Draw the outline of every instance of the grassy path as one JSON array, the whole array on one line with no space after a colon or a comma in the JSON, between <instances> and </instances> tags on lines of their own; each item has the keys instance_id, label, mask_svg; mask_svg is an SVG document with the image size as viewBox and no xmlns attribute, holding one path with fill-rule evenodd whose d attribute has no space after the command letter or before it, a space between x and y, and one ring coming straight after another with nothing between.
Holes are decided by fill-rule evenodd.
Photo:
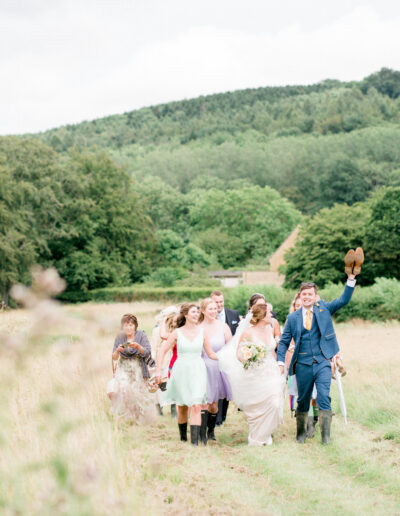
<instances>
[{"instance_id":1,"label":"grassy path","mask_svg":"<svg viewBox=\"0 0 400 516\"><path fill-rule=\"evenodd\" d=\"M109 416L105 387L110 375L110 345L120 314L133 309L124 305L68 307L68 319L54 328L51 336L42 339L31 348L0 349L0 515L126 515L139 514L284 515L331 514L352 515L400 515L400 386L398 380L400 365L400 325L356 323L337 325L338 336L349 373L343 380L349 412L349 423L346 427L339 412L336 387L331 388L335 413L332 430L333 444L322 447L319 434L300 447L294 440L295 422L290 416L287 403L284 423L275 433L273 446L259 448L247 446L247 424L243 415L231 404L226 424L216 430L217 442L196 448L178 441L177 423L166 413L151 427L137 427L118 423ZM0 334L29 333L30 314L21 311L0 315ZM134 307L145 329L149 330L158 305L148 304Z\"/></svg>"}]
</instances>

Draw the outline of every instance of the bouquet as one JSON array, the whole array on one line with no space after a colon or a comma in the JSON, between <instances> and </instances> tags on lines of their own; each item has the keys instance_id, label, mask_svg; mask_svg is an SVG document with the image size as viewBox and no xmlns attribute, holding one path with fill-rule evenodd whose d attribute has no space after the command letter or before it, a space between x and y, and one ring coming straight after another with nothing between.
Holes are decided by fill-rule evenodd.
<instances>
[{"instance_id":1,"label":"bouquet","mask_svg":"<svg viewBox=\"0 0 400 516\"><path fill-rule=\"evenodd\" d=\"M266 352L264 345L254 343L249 341L244 341L240 346L238 350L238 356L243 365L244 368L247 369L252 366L260 364L264 360L266 355L265 350Z\"/></svg>"}]
</instances>

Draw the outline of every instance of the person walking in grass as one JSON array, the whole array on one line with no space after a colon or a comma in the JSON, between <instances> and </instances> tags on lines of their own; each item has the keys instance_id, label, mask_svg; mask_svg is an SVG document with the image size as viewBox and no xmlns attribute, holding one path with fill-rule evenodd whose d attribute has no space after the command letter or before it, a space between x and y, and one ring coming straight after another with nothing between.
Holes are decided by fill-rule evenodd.
<instances>
[{"instance_id":1,"label":"person walking in grass","mask_svg":"<svg viewBox=\"0 0 400 516\"><path fill-rule=\"evenodd\" d=\"M307 426L311 395L315 383L317 390L317 404L319 412L319 422L323 444L330 444L330 433L332 416L330 392L331 378L331 359L340 351L333 325L332 315L351 300L356 281L355 277L361 270L361 266L364 261L364 255L361 248L347 252L345 259L345 271L348 276L347 284L341 297L330 302L317 301L317 287L315 283L309 282L302 283L300 290L300 296L302 303L302 308L289 315L282 335L279 342L278 353L278 363L281 369L281 373L284 374L285 356L293 338L295 346L289 369L289 374L296 374L298 393L296 416L297 429L296 438L299 443L304 443L307 435Z\"/></svg>"},{"instance_id":2,"label":"person walking in grass","mask_svg":"<svg viewBox=\"0 0 400 516\"><path fill-rule=\"evenodd\" d=\"M188 408L191 407L191 422L190 431L192 444L197 446L198 444L201 421L201 405L206 403L207 374L206 367L201 355L203 348L210 359L219 360L210 345L209 340L204 334L203 328L199 326L199 307L194 303L184 303L181 307L177 320L177 329L172 332L158 354L156 372L156 382L161 384L161 374L164 355L177 344L177 359L172 370L170 379L162 400L163 404L176 403L178 411L178 423L181 441L187 441Z\"/></svg>"},{"instance_id":3,"label":"person walking in grass","mask_svg":"<svg viewBox=\"0 0 400 516\"><path fill-rule=\"evenodd\" d=\"M234 336L238 327L240 320L239 313L235 310L230 309L225 307L225 301L223 292L219 290L215 290L209 295L217 305L217 317L220 322L227 324L231 332L232 336ZM226 419L227 414L229 406L229 399L221 399L218 403L218 407L217 420L216 425L219 426L223 424Z\"/></svg>"},{"instance_id":4,"label":"person walking in grass","mask_svg":"<svg viewBox=\"0 0 400 516\"><path fill-rule=\"evenodd\" d=\"M232 399L231 391L228 379L219 369L218 362L209 358L203 349L202 355L207 368L207 405L202 406L200 437L203 443L207 444L207 439L216 440L214 431L216 423L219 400L228 400ZM227 324L218 320L217 315L217 306L212 298L207 298L202 301L200 306L201 312L199 321L204 331L204 335L208 338L213 351L217 352L225 346L232 338L231 332Z\"/></svg>"},{"instance_id":5,"label":"person walking in grass","mask_svg":"<svg viewBox=\"0 0 400 516\"><path fill-rule=\"evenodd\" d=\"M148 367L148 363L151 359L151 347L145 332L138 329L138 320L134 314L125 314L121 320L121 332L116 336L113 348L112 359L117 362L114 378L108 384L108 395L111 401L111 410L114 415L124 420L132 421L139 424L152 422L157 414L154 403L154 396L148 390L146 383L150 376Z\"/></svg>"}]
</instances>

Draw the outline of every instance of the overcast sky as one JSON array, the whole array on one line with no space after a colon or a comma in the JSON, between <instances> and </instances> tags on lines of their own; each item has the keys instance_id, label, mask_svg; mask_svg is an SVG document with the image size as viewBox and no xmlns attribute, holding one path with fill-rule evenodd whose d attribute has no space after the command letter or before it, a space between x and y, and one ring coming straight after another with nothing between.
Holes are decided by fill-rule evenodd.
<instances>
[{"instance_id":1,"label":"overcast sky","mask_svg":"<svg viewBox=\"0 0 400 516\"><path fill-rule=\"evenodd\" d=\"M0 0L0 135L42 131L50 128L132 110L140 107L207 94L268 85L309 84L328 78L344 80L358 80L385 66L400 70L400 0L275 0L104 0Z\"/></svg>"}]
</instances>

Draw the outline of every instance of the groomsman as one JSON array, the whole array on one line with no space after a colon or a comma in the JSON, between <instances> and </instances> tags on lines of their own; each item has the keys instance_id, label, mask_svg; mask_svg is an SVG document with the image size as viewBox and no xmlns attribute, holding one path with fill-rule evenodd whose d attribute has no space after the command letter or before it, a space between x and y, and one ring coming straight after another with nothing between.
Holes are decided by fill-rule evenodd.
<instances>
[{"instance_id":1,"label":"groomsman","mask_svg":"<svg viewBox=\"0 0 400 516\"><path fill-rule=\"evenodd\" d=\"M218 315L218 319L222 322L227 324L231 331L232 335L234 335L237 329L240 319L239 313L235 310L225 308L224 303L224 296L222 292L218 290L211 292L210 297L213 299L217 306ZM228 411L229 401L225 399L218 401L218 412L216 425L219 426L225 421L227 412Z\"/></svg>"},{"instance_id":2,"label":"groomsman","mask_svg":"<svg viewBox=\"0 0 400 516\"><path fill-rule=\"evenodd\" d=\"M298 401L296 413L297 432L295 437L299 443L304 443L307 434L306 430L310 400L314 384L317 388L317 403L319 411L319 423L321 431L322 443L327 445L330 441L330 431L332 416L330 392L331 378L331 368L330 359L338 353L339 349L332 319L334 313L349 302L352 296L356 282L355 277L361 270L361 266L364 261L364 255L361 247L348 252L345 258L345 268L348 278L344 291L341 297L330 302L326 302L322 300L317 301L317 286L311 282L302 283L300 290L300 296L303 307L288 316L284 330L279 342L277 357L283 375L286 352L293 338L295 345L294 353L289 368L289 375L295 374L298 388Z\"/></svg>"}]
</instances>

